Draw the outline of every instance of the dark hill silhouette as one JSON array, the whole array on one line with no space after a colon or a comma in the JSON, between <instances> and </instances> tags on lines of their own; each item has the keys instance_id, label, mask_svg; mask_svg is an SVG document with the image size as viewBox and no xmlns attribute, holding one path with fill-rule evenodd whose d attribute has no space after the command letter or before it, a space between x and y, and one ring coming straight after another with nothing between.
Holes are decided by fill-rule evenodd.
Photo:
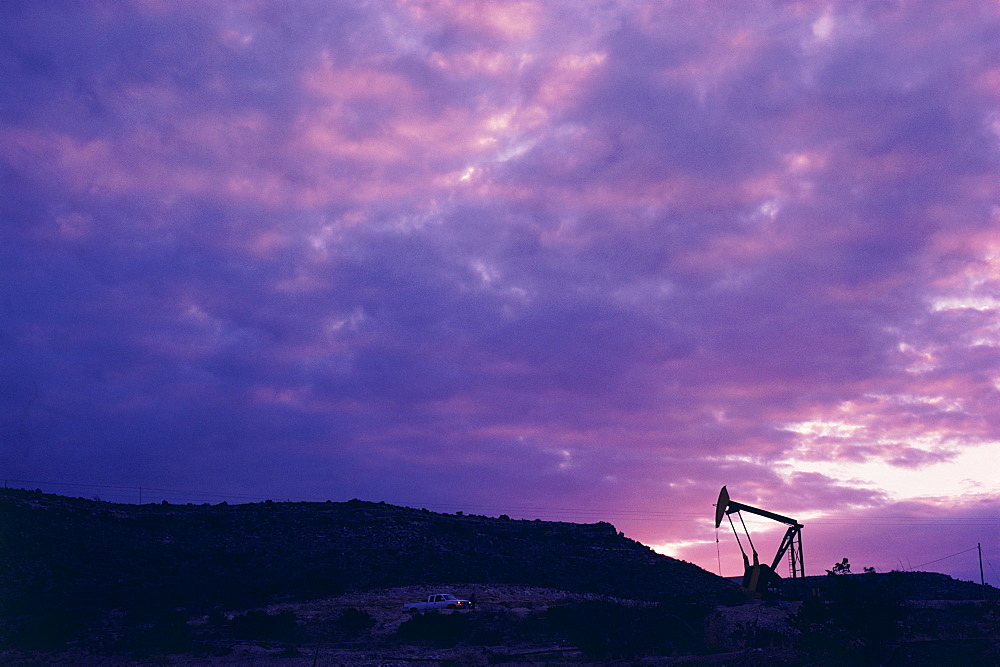
<instances>
[{"instance_id":1,"label":"dark hill silhouette","mask_svg":"<svg viewBox=\"0 0 1000 667\"><path fill-rule=\"evenodd\" d=\"M340 503L268 502L231 505L125 505L7 488L0 495L0 540L4 553L0 583L2 611L5 619L45 609L72 619L49 619L82 626L108 608L136 612L155 607L192 610L258 606L281 600L315 598L371 588L455 582L518 584L647 600L681 599L717 602L736 596L734 584L694 565L661 555L618 533L610 523L583 524L446 514L357 500Z\"/></svg>"}]
</instances>

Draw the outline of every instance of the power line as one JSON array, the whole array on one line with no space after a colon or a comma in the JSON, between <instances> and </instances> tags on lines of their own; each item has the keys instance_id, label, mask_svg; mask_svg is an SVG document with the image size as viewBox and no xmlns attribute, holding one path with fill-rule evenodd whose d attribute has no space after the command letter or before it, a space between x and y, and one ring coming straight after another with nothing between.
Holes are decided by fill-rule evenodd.
<instances>
[{"instance_id":1,"label":"power line","mask_svg":"<svg viewBox=\"0 0 1000 667\"><path fill-rule=\"evenodd\" d=\"M931 564L973 551L977 551L978 547L972 547L972 548L953 554L946 556L914 566L907 568L908 571L912 571L925 566Z\"/></svg>"},{"instance_id":2,"label":"power line","mask_svg":"<svg viewBox=\"0 0 1000 667\"><path fill-rule=\"evenodd\" d=\"M134 490L140 488L136 486L114 485L88 484L56 482L34 480L4 479L5 487L8 483L31 484L41 484L53 486L62 486L88 488L102 488L126 490Z\"/></svg>"},{"instance_id":3,"label":"power line","mask_svg":"<svg viewBox=\"0 0 1000 667\"><path fill-rule=\"evenodd\" d=\"M458 502L450 503L426 503L403 500L392 503L413 508L448 510L460 509L465 512L493 512L568 517L617 518L642 521L674 522L679 521L707 520L707 514L698 512L674 512L649 510L536 506L519 506L488 504L472 505ZM9 479L3 483L27 484L86 489L103 489L134 493L140 497L144 493L167 494L173 496L207 498L226 500L261 501L278 498L298 502L323 502L329 498L323 497L239 494L185 489L173 489L132 485L90 484L33 480ZM1000 524L1000 517L909 517L897 515L870 515L855 517L829 515L807 522L811 525L875 524L932 526L937 525L962 526L989 526Z\"/></svg>"}]
</instances>

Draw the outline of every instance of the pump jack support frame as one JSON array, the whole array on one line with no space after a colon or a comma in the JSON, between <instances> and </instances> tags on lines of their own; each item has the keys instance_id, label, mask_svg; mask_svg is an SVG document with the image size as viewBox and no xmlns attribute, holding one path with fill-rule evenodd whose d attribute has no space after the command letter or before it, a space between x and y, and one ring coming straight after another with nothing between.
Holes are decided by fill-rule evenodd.
<instances>
[{"instance_id":1,"label":"pump jack support frame","mask_svg":"<svg viewBox=\"0 0 1000 667\"><path fill-rule=\"evenodd\" d=\"M803 525L796 520L779 514L730 500L726 486L722 486L716 508L715 527L719 527L724 516L743 511L786 524L788 527L771 565L771 571L776 574L777 568L785 554L789 553L791 576L793 580L802 579L802 587L805 583L805 572L801 532ZM750 578L748 593L756 594L757 578L756 574ZM754 570L758 569L758 559L756 550L751 544L755 563ZM745 553L744 561L748 563Z\"/></svg>"}]
</instances>

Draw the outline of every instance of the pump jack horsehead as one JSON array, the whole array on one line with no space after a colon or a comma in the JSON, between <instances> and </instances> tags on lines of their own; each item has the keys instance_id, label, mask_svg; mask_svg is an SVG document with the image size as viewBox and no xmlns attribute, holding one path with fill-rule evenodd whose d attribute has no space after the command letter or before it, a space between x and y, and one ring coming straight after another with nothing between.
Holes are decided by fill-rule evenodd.
<instances>
[{"instance_id":1,"label":"pump jack horsehead","mask_svg":"<svg viewBox=\"0 0 1000 667\"><path fill-rule=\"evenodd\" d=\"M791 576L794 581L801 577L804 586L805 573L802 548L801 532L803 525L793 519L771 512L730 500L727 488L723 485L716 505L715 525L718 529L724 517L728 518L741 551L745 568L742 587L749 597L760 597L763 593L775 591L780 588L782 577L777 574L776 570L783 557L788 553ZM742 517L741 510L786 524L788 527L775 556L770 566L760 563L758 555ZM731 516L734 512L738 515L752 553L752 565L748 557Z\"/></svg>"}]
</instances>

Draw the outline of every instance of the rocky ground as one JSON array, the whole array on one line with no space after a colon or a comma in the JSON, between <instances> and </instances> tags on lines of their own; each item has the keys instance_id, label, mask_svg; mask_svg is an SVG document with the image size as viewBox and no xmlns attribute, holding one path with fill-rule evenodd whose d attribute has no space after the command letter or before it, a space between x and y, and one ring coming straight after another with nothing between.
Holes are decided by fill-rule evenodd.
<instances>
[{"instance_id":1,"label":"rocky ground","mask_svg":"<svg viewBox=\"0 0 1000 667\"><path fill-rule=\"evenodd\" d=\"M321 664L366 665L455 664L460 665L575 663L586 662L578 648L564 644L526 642L501 646L467 646L439 647L427 642L401 642L396 636L402 624L413 618L414 614L403 611L403 603L422 600L432 593L450 592L463 599L476 594L476 611L441 613L502 617L513 623L558 605L600 598L594 594L581 594L545 588L508 585L453 584L428 586L408 586L353 593L310 601L272 604L261 609L271 615L293 612L300 626L318 635L347 610L362 610L374 619L375 624L353 641L336 641L336 636L321 637L311 642L291 642L268 640L206 640L197 654L165 654L144 656L141 661L169 665L303 665ZM14 651L0 652L0 662L7 664L83 665L125 664L132 661L128 656L116 656L79 647L58 653ZM189 621L194 628L204 628L210 624L209 616Z\"/></svg>"},{"instance_id":2,"label":"rocky ground","mask_svg":"<svg viewBox=\"0 0 1000 667\"><path fill-rule=\"evenodd\" d=\"M403 603L425 599L431 593L450 592L463 599L476 594L477 609L470 612L442 612L504 619L512 625L557 606L595 600L609 600L626 605L648 605L648 602L622 600L545 588L509 585L454 584L429 586L408 586L361 592L303 602L273 604L261 609L271 615L293 612L300 626L322 634L324 628L347 610L362 610L374 619L375 624L354 641L335 641L335 636L322 637L314 642L290 642L267 640L206 640L195 654L163 654L142 656L113 655L80 647L61 652L0 652L0 661L5 664L70 665L156 664L169 665L310 665L317 664L360 665L484 665L595 664L580 648L564 642L542 641L507 642L500 646L461 645L450 647L435 646L432 642L410 642L398 640L399 627L415 615L402 611ZM727 646L720 653L695 660L692 656L637 658L628 662L634 664L722 664L748 651ZM724 635L750 619L748 615L728 610L715 621L717 631ZM209 626L209 616L189 621L195 629ZM755 651L752 658L764 659L765 652ZM765 655L776 656L775 649Z\"/></svg>"},{"instance_id":3,"label":"rocky ground","mask_svg":"<svg viewBox=\"0 0 1000 667\"><path fill-rule=\"evenodd\" d=\"M408 586L353 593L303 602L273 604L259 610L274 615L291 612L300 628L309 631L294 642L259 639L200 639L195 652L145 655L114 654L78 646L58 653L0 652L1 663L16 665L108 665L131 664L190 665L469 665L610 664L705 665L753 665L802 664L810 659L801 647L802 633L797 618L804 603L796 601L758 601L716 607L704 620L704 647L690 654L634 656L626 660L598 659L569 642L537 637L495 645L478 645L461 642L453 646L442 646L430 641L400 640L399 628L415 615L401 611L404 602L424 599L433 592L451 592L460 597L477 596L477 609L473 612L442 612L509 623L511 628L556 607L609 598L545 588L508 585L456 584L433 586ZM907 601L907 620L901 624L901 633L887 646L885 655L900 658L902 664L997 664L1000 659L1000 607L979 601ZM372 617L374 624L348 641L331 624L347 610L360 610ZM188 620L198 637L210 637L208 616ZM621 605L649 606L645 601L612 600ZM848 662L821 662L817 664L852 664Z\"/></svg>"}]
</instances>

